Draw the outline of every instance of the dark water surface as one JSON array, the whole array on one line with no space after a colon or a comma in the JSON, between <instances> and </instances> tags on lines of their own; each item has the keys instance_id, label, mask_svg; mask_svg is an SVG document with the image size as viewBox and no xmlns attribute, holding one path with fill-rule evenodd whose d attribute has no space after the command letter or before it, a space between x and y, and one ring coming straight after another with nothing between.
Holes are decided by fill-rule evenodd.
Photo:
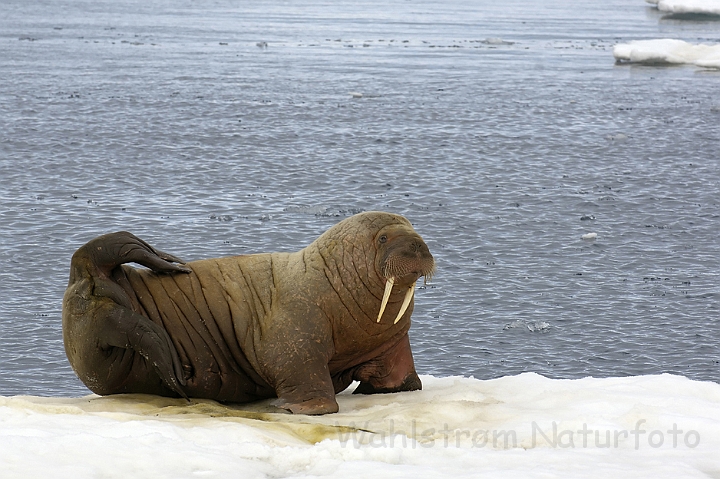
<instances>
[{"instance_id":1,"label":"dark water surface","mask_svg":"<svg viewBox=\"0 0 720 479\"><path fill-rule=\"evenodd\" d=\"M132 231L158 247L188 260L233 254L300 249L341 218L362 210L388 210L406 215L425 238L437 260L438 271L430 286L417 292L411 338L419 373L487 378L533 371L555 378L602 377L670 372L704 380L720 381L720 72L695 68L614 65L612 45L636 39L671 37L698 43L720 42L720 23L703 18L686 21L665 18L641 1L462 1L350 2L251 2L3 0L0 21L0 394L79 395L87 393L66 362L61 337L61 302L73 250L96 235L122 229ZM598 233L595 242L582 241L582 234Z\"/></svg>"}]
</instances>

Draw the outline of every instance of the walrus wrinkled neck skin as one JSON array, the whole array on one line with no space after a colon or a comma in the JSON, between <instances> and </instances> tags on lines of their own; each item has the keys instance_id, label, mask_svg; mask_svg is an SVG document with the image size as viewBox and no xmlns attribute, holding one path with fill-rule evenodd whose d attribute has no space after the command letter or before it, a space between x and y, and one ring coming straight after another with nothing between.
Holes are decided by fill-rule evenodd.
<instances>
[{"instance_id":1,"label":"walrus wrinkled neck skin","mask_svg":"<svg viewBox=\"0 0 720 479\"><path fill-rule=\"evenodd\" d=\"M213 399L228 402L245 402L276 396L275 405L295 413L324 414L339 410L334 395L356 380L361 382L355 393L381 393L421 389L421 383L415 371L408 335L414 303L414 282L433 273L435 265L427 246L404 217L387 213L371 212L352 216L335 225L307 247L295 253L269 253L202 260L183 264L179 259L155 249L130 233L120 232L96 238L79 249L72 258L70 282L63 301L63 332L67 357L81 380L97 394L138 393ZM134 261L150 269L140 269L123 265Z\"/></svg>"}]
</instances>

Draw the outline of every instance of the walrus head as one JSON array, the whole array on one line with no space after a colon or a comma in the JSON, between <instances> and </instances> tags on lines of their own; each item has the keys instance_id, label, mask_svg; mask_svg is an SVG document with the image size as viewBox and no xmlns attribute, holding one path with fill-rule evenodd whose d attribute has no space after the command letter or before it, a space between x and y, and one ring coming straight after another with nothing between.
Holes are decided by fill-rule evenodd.
<instances>
[{"instance_id":1,"label":"walrus head","mask_svg":"<svg viewBox=\"0 0 720 479\"><path fill-rule=\"evenodd\" d=\"M377 297L378 287L383 291L381 304L377 319L379 323L394 290L405 293L402 304L393 324L397 323L405 313L413 299L415 282L423 276L427 282L435 271L435 262L426 244L407 219L400 215L383 212L372 211L360 213L345 219L328 230L309 246L317 252L322 259L326 277L335 284L334 291L339 292L355 288L356 292L372 287L372 296ZM358 302L359 297L352 293L345 299L349 304ZM375 312L365 311L371 318L375 318Z\"/></svg>"},{"instance_id":2,"label":"walrus head","mask_svg":"<svg viewBox=\"0 0 720 479\"><path fill-rule=\"evenodd\" d=\"M404 220L382 227L375 236L376 254L376 269L381 277L385 279L385 288L377 320L379 323L383 314L393 288L398 287L406 290L403 303L393 323L397 323L406 311L414 295L415 283L420 277L424 277L426 282L430 279L435 270L435 264L434 259L425 243L404 217L398 217Z\"/></svg>"}]
</instances>

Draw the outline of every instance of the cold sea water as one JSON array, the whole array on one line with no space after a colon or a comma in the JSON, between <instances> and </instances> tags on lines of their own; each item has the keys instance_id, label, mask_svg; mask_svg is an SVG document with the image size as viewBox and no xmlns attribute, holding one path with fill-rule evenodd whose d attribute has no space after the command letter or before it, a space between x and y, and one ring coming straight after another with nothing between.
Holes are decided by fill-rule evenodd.
<instances>
[{"instance_id":1,"label":"cold sea water","mask_svg":"<svg viewBox=\"0 0 720 479\"><path fill-rule=\"evenodd\" d=\"M574 1L483 0L339 1L41 0L3 0L0 21L0 395L80 396L87 393L64 357L61 326L61 303L73 251L98 234L129 229L159 248L189 260L234 254L301 249L338 220L360 211L385 210L407 215L433 251L439 269L430 283L418 289L411 336L417 368L421 374L471 376L484 379L533 371L555 379L672 373L702 380L720 381L720 72L691 66L615 65L611 47L630 40L666 38L713 44L720 42L720 23L710 17L666 17L640 0Z\"/></svg>"}]
</instances>

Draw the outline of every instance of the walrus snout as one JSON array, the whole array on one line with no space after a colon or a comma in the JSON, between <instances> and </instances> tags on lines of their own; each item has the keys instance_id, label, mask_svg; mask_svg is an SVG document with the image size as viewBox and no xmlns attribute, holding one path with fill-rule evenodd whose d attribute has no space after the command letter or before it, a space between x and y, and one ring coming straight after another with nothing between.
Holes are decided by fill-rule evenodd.
<instances>
[{"instance_id":1,"label":"walrus snout","mask_svg":"<svg viewBox=\"0 0 720 479\"><path fill-rule=\"evenodd\" d=\"M425 277L425 282L429 281L435 270L435 263L433 257L424 241L416 234L396 236L387 249L382 262L382 272L386 281L385 288L377 321L380 322L394 285L407 289L400 310L394 321L395 325L404 314L413 298L416 281L421 277Z\"/></svg>"},{"instance_id":2,"label":"walrus snout","mask_svg":"<svg viewBox=\"0 0 720 479\"><path fill-rule=\"evenodd\" d=\"M421 277L425 277L427 282L431 277L435 270L435 264L434 259L427 246L421 239L418 238L407 241L406 243L394 248L389 248L382 262L383 264L382 270L383 276L387 279L392 278L397 285L406 287L414 283Z\"/></svg>"}]
</instances>

